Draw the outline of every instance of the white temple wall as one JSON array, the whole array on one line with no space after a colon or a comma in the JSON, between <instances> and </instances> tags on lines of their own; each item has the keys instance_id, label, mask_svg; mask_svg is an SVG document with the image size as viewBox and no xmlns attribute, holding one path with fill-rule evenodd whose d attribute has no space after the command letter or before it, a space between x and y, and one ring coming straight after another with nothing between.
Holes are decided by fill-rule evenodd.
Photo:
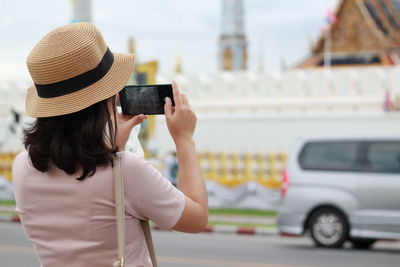
<instances>
[{"instance_id":1,"label":"white temple wall","mask_svg":"<svg viewBox=\"0 0 400 267\"><path fill-rule=\"evenodd\" d=\"M207 151L216 152L261 152L265 153L276 152L286 152L290 154L290 149L295 143L298 138L310 136L318 137L331 136L340 136L344 137L359 136L395 136L400 137L400 114L396 113L386 113L382 112L375 114L369 114L311 115L283 115L279 116L273 115L199 115L195 138L198 150L203 152ZM165 152L174 148L172 140L169 136L164 117L159 116L157 120L156 128L153 145L158 148L159 155L163 155Z\"/></svg>"}]
</instances>

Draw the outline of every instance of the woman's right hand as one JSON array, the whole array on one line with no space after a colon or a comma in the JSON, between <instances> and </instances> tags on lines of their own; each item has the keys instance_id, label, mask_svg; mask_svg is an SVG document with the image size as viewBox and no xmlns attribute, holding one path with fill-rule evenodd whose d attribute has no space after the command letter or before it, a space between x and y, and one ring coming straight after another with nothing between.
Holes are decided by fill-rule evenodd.
<instances>
[{"instance_id":1,"label":"woman's right hand","mask_svg":"<svg viewBox=\"0 0 400 267\"><path fill-rule=\"evenodd\" d=\"M197 120L196 116L189 103L187 95L181 94L175 81L173 81L172 83L175 106L174 108L172 105L171 99L167 98L166 102L164 107L167 125L170 133L175 143L177 143L183 140L192 139L196 125Z\"/></svg>"},{"instance_id":2,"label":"woman's right hand","mask_svg":"<svg viewBox=\"0 0 400 267\"><path fill-rule=\"evenodd\" d=\"M202 177L201 168L198 161L193 136L197 120L196 115L190 107L188 97L180 92L176 83L172 83L175 107L172 107L171 99L167 99L164 107L166 116L166 120L169 131L175 143L179 168L178 171L178 187L185 195L185 206L181 216L173 229L178 231L190 233L197 233L203 231L208 222L208 204L207 193L204 181Z\"/></svg>"}]
</instances>

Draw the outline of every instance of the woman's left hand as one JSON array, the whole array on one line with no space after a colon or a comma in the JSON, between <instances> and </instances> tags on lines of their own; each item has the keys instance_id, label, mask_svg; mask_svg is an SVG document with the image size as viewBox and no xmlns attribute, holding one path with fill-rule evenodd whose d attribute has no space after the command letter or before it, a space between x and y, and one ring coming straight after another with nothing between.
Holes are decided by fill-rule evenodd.
<instances>
[{"instance_id":1,"label":"woman's left hand","mask_svg":"<svg viewBox=\"0 0 400 267\"><path fill-rule=\"evenodd\" d=\"M131 133L131 130L137 125L141 123L148 118L147 117L147 116L142 114L134 116L124 115L120 112L117 112L116 116L117 118L117 128L116 139L116 143L118 150L119 151L123 151Z\"/></svg>"}]
</instances>

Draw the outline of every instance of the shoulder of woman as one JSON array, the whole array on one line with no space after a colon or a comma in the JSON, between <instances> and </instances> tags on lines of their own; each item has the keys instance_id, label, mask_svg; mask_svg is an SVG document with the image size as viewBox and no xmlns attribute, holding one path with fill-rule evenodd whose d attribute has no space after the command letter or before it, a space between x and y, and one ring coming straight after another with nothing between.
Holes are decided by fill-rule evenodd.
<instances>
[{"instance_id":1,"label":"shoulder of woman","mask_svg":"<svg viewBox=\"0 0 400 267\"><path fill-rule=\"evenodd\" d=\"M20 164L24 162L27 162L29 158L28 153L25 149L24 151L23 151L19 153L14 157L13 162L14 166L16 164Z\"/></svg>"},{"instance_id":2,"label":"shoulder of woman","mask_svg":"<svg viewBox=\"0 0 400 267\"><path fill-rule=\"evenodd\" d=\"M25 173L29 171L33 168L29 159L29 156L27 151L23 151L19 153L14 157L12 165L13 182L15 185L15 180L16 180L22 175L23 177Z\"/></svg>"},{"instance_id":3,"label":"shoulder of woman","mask_svg":"<svg viewBox=\"0 0 400 267\"><path fill-rule=\"evenodd\" d=\"M126 160L144 160L144 158L136 154L129 151L124 151L123 153L122 151L123 159Z\"/></svg>"},{"instance_id":4,"label":"shoulder of woman","mask_svg":"<svg viewBox=\"0 0 400 267\"><path fill-rule=\"evenodd\" d=\"M124 151L123 154L122 159L122 163L124 167L128 166L132 166L134 167L146 165L148 162L147 160L140 156L129 151Z\"/></svg>"}]
</instances>

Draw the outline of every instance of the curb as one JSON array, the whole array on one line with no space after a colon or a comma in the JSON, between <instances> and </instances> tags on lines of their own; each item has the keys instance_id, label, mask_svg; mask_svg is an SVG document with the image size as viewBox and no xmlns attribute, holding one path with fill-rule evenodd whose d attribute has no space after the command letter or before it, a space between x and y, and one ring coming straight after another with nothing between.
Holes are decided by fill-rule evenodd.
<instances>
[{"instance_id":1,"label":"curb","mask_svg":"<svg viewBox=\"0 0 400 267\"><path fill-rule=\"evenodd\" d=\"M9 222L20 223L20 219L18 215L0 215L0 222Z\"/></svg>"},{"instance_id":2,"label":"curb","mask_svg":"<svg viewBox=\"0 0 400 267\"><path fill-rule=\"evenodd\" d=\"M269 235L269 236L278 234L278 232L277 228L273 228L253 227L247 227L227 226L217 226L219 225L211 226L209 224L203 232L214 233L228 233L232 234L249 235Z\"/></svg>"},{"instance_id":3,"label":"curb","mask_svg":"<svg viewBox=\"0 0 400 267\"><path fill-rule=\"evenodd\" d=\"M246 227L224 226L214 226L208 225L203 231L203 233L219 233L230 234L251 235L260 235L273 236L278 235L278 231L277 228L270 228L250 227ZM151 228L154 230L159 231L169 231L167 230L162 230L156 226L154 224Z\"/></svg>"}]
</instances>

